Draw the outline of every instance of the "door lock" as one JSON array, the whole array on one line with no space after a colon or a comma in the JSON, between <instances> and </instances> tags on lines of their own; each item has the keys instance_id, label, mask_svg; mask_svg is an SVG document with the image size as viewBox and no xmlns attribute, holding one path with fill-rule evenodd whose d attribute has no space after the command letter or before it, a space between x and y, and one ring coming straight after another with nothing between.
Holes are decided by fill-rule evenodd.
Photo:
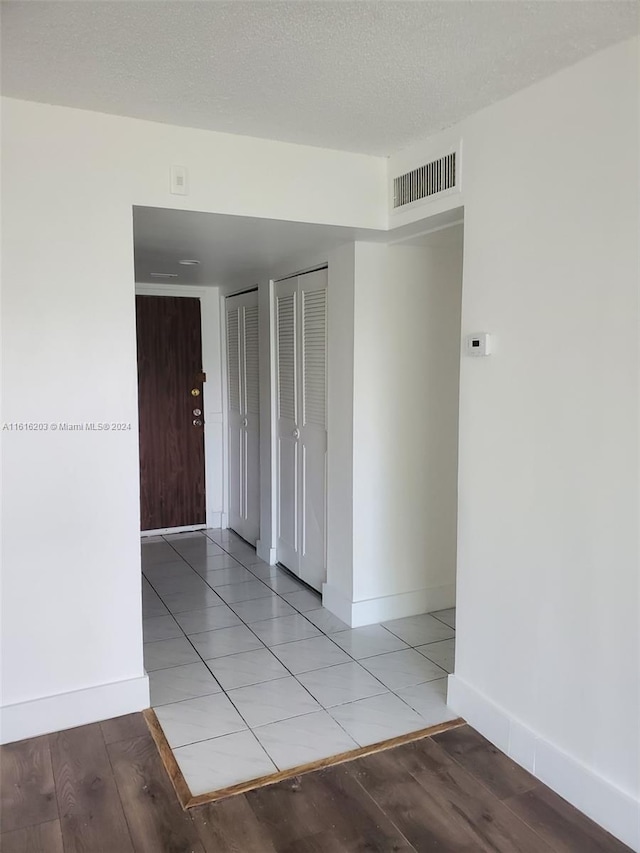
<instances>
[{"instance_id":1,"label":"door lock","mask_svg":"<svg viewBox=\"0 0 640 853\"><path fill-rule=\"evenodd\" d=\"M195 417L199 417L202 413L201 409L197 408L193 409L193 414Z\"/></svg>"},{"instance_id":2,"label":"door lock","mask_svg":"<svg viewBox=\"0 0 640 853\"><path fill-rule=\"evenodd\" d=\"M200 390L197 388L193 388L190 393L194 397L198 397L200 394Z\"/></svg>"},{"instance_id":3,"label":"door lock","mask_svg":"<svg viewBox=\"0 0 640 853\"><path fill-rule=\"evenodd\" d=\"M300 436L300 430L297 428L295 428L292 433L293 438L297 440Z\"/></svg>"},{"instance_id":4,"label":"door lock","mask_svg":"<svg viewBox=\"0 0 640 853\"><path fill-rule=\"evenodd\" d=\"M193 425L197 427L202 426L203 421L199 418L195 418L193 421Z\"/></svg>"}]
</instances>

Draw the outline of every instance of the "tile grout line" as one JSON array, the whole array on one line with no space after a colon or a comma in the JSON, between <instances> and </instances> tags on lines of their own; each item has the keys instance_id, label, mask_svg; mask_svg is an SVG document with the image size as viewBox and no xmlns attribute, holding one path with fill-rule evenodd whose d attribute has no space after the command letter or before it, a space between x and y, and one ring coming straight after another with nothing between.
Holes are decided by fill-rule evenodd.
<instances>
[{"instance_id":1,"label":"tile grout line","mask_svg":"<svg viewBox=\"0 0 640 853\"><path fill-rule=\"evenodd\" d=\"M330 713L325 707L320 704L316 698L315 698L304 684L302 684L293 672L275 655L274 655L288 673L290 677L293 677L297 684L304 689L313 700L313 701L317 703L319 707L318 710L322 711L327 714L328 714L331 719L342 729L347 736L351 738L356 745L358 745L357 743L341 725ZM192 642L191 644L194 649L196 653L207 668L216 682L224 693L227 698L233 705L236 710L243 720L258 742L260 742L252 728L247 722L237 706L235 702L233 702L233 698L229 695L229 693L219 682L216 678L212 670L208 665L206 660L202 658L200 654L193 644ZM319 631L321 633L317 636L328 636L317 626L315 626L310 620L306 620L314 627L314 629ZM301 714L299 715L295 715L292 717L284 718L287 719L294 719L297 717L305 716L308 714ZM241 620L244 625L251 630L250 626L242 620L240 616L237 617ZM273 760L264 749L264 747L262 747L265 752L273 763L277 768L277 766ZM255 632L251 631L259 642L262 642ZM281 598L281 597L275 590L271 590L273 594ZM270 652L270 647L268 647L263 642L263 646ZM381 684L382 687L385 688L385 692L389 692L388 688L384 685ZM337 648L341 648L335 642L334 644ZM319 711L315 710L312 712L307 713L316 713ZM203 741L196 741L192 743L205 742ZM276 722L283 722L283 720L273 721ZM352 661L356 663L355 659L352 658ZM212 740L216 738L211 738L206 740ZM271 681L279 680L277 679L272 679ZM347 652L344 653L351 657ZM245 685L248 686L257 686L255 685ZM291 605L295 609L295 605ZM225 735L221 735L217 737L221 737ZM304 615L298 612L299 615ZM188 640L188 637L185 633L185 635ZM261 682L264 683L270 683L268 682ZM214 693L209 695L215 695ZM403 697L397 697L401 699ZM344 704L350 704L349 702ZM257 725L255 728L259 728ZM262 620L265 621L270 621L268 620ZM238 689L243 689L241 688L235 688ZM376 694L379 695L384 695L382 694ZM268 723L264 725L269 725ZM273 654L273 652L270 653ZM297 641L292 641L295 642ZM280 644L283 645L285 644ZM287 677L289 676L284 676ZM371 676L374 677L376 676ZM186 700L181 700L184 701ZM167 703L170 704L172 703ZM413 710L415 709L410 709Z\"/></svg>"},{"instance_id":2,"label":"tile grout line","mask_svg":"<svg viewBox=\"0 0 640 853\"><path fill-rule=\"evenodd\" d=\"M247 727L247 729L251 732L258 743L260 742L254 732L252 727L250 726L238 707L231 697L228 692L219 682L216 678L212 670L208 665L206 660L201 656L198 650L189 639L189 635L183 634L189 641L191 645L203 664L205 665L220 688L226 697L232 704L236 711L239 715ZM317 701L307 689L295 676L289 669L285 664L280 661L281 664L289 674L289 675L295 679L296 683L300 685L309 695L316 703ZM236 614L241 621L244 626L248 628L251 632L262 645L264 649L265 648L270 651L269 647L267 647L259 637L253 632L248 624L244 622L238 614ZM277 766L271 757L264 748L260 743L261 748L272 762L277 768ZM325 713L328 713L318 701L319 710L325 711ZM282 597L274 590L271 590L272 594L280 598ZM216 738L210 738L205 740L212 740ZM192 743L203 742L203 741L196 741ZM306 716L303 714L299 715L294 716ZM315 625L316 630L320 630ZM296 717L291 717L287 719L292 719ZM262 649L256 649L257 652ZM217 737L221 737L225 735L220 735ZM256 686L254 685L245 685L248 686ZM278 660L277 656L273 655ZM314 713L317 711L313 710L315 711L310 713ZM208 694L211 695L217 695L215 694ZM240 652L236 654L242 654ZM267 681L262 683L268 683ZM166 704L172 704L171 702ZM185 744L186 746L191 744ZM181 700L184 701L189 701L187 700ZM268 621L267 619L263 621ZM276 678L272 680L277 680ZM182 630L181 626L179 626ZM173 747L170 748L174 749ZM249 571L251 570L247 569ZM243 567L246 568L248 567ZM292 606L294 605L289 605ZM198 698L200 697L195 697Z\"/></svg>"},{"instance_id":3,"label":"tile grout line","mask_svg":"<svg viewBox=\"0 0 640 853\"><path fill-rule=\"evenodd\" d=\"M334 718L329 709L325 708L313 695L303 683L298 679L297 675L290 670L271 650L272 647L267 646L255 632L251 629L251 625L247 623L234 611L229 602L224 601L221 596L218 596L234 613L244 627L248 628L251 632L262 645L262 647L268 651L275 657L289 674L289 676L282 676L285 678L290 676L293 677L297 684L304 689L313 700L320 707L316 710L295 715L291 717L288 717L283 720L277 720L262 725L270 725L274 722L284 722L287 720L295 719L301 717L314 713L318 713L318 711L322 711L329 716L352 741L357 744L357 742L344 728L339 721ZM351 662L360 666L384 688L383 692L372 697L364 697L367 698L374 698L377 696L388 694L395 696L414 713L417 713L419 717L423 716L415 709L401 696L395 691L385 685L381 682L371 673L366 668L359 660L355 658L345 649L341 647L327 634L323 630L308 619L303 612L297 610L297 615L301 616L316 630L320 632L317 636L321 636L330 640L336 648L338 648L350 658ZM199 659L207 668L207 669L211 674L215 682L220 688L222 692L231 703L247 727L259 744L272 763L277 767L273 759L262 745L256 735L254 731L254 727L250 726L232 698L229 694L229 691L222 686L216 678L212 670L209 666L207 662L202 656L198 650L191 641L186 633L175 619L175 614L169 610L169 612L178 626L194 650ZM254 574L249 567L244 565L241 561L236 559L231 553L226 551L220 543L210 539L205 534L205 538L208 541L212 541L241 566L251 573L253 575ZM271 592L271 593L287 603L291 607L296 611L295 605L291 604L284 599L282 594L279 593L274 589L263 582L262 579L254 575L256 579L261 581ZM174 548L173 550L179 555L181 560L187 565L197 574L199 574L189 562ZM260 684L267 684L273 681L276 681L280 679L271 679L270 681L264 682L259 682L253 685L243 685L247 687L252 686L257 686ZM402 642L406 642L396 635L385 626L380 625L393 636L400 640ZM193 743L200 743L217 739L215 738L207 738L201 741L195 741L183 746L191 745ZM352 700L351 702L343 703L334 707L342 707L361 700ZM147 577L147 580L154 591L162 601L164 603L161 596L155 589ZM338 666L343 664L333 664L326 667L321 667L318 669L328 669L334 666ZM369 657L380 657L386 654L392 654L395 652L387 652L380 655L374 655ZM426 682L420 682L420 684L426 684L440 679L436 678ZM418 648L407 643L408 648L415 650ZM449 674L441 667L438 668L443 669L443 677ZM449 629L454 631L454 640L455 638L455 629L451 628L451 626L447 625ZM205 582L215 593L215 588L211 587L205 580ZM244 652L236 652L229 656L230 658L234 654L241 654ZM430 661L434 666L440 666L433 661ZM258 649L248 651L261 651L263 648ZM446 625L441 620L437 619L441 624ZM299 640L293 640L287 642L299 642ZM422 643L419 645L430 645L427 643ZM231 688L231 690L236 689L242 689L242 687L238 688ZM262 565L257 562L252 565ZM304 638L302 639L313 639L314 637ZM170 669L175 667L167 667L163 669ZM226 735L219 735L215 737L223 737ZM249 600L262 600L260 599L246 599ZM212 629L212 631L219 630L223 630L221 629ZM286 643L280 643L279 645L286 645ZM317 671L319 670L310 670L307 672ZM275 618L287 618L285 617L272 617ZM192 538L197 540L197 537L189 537ZM272 621L270 620L258 620L261 621ZM180 701L189 701L188 699L186 700L177 700ZM165 703L168 704L179 704L177 703ZM255 728L261 728L261 726L256 726ZM319 609L323 609L321 604ZM427 660L431 660L425 656L424 656ZM209 633L207 632L197 632L200 633ZM233 602L237 604L242 602ZM355 630L347 628L346 630ZM342 632L333 632L337 634ZM437 643L442 641L433 641ZM414 687L419 685L410 685ZM193 697L197 699L202 697ZM211 658L212 661L217 659ZM217 695L215 694L206 694L209 695ZM187 613L191 611L183 611ZM301 675L305 673L298 673Z\"/></svg>"},{"instance_id":4,"label":"tile grout line","mask_svg":"<svg viewBox=\"0 0 640 853\"><path fill-rule=\"evenodd\" d=\"M198 651L191 643L195 651L199 656L201 660L207 668L216 682L220 687L226 697L232 704L236 711L239 715L247 727L247 730L251 732L252 735L263 751L267 757L272 763L278 771L280 769L273 758L269 754L266 749L262 744L256 734L255 735L254 727L250 726L235 702L234 702L232 697L230 696L228 691L222 686L216 678L212 670L208 665L206 660L204 660ZM328 714L328 712L313 696L310 692L296 677L294 673L290 671L288 667L274 655L272 651L271 653L280 663L283 667L290 675L284 677L293 677L297 684L304 689L313 700L315 702L318 704L318 709ZM247 627L256 638L263 646L268 651L270 651L270 648L266 646L260 638L255 633L250 627L250 625L243 620L237 613L235 615L239 618L244 626ZM273 588L267 587L271 590L272 594L284 601L282 597L277 591L272 589ZM294 715L294 717L290 717L285 719L294 719L297 717L306 716L306 714L301 714L299 715ZM252 575L251 569L246 566L243 566L246 570L251 572ZM322 631L316 626L312 626L317 630ZM308 713L318 713L314 708L314 711ZM356 745L358 745L356 741L352 738L351 738ZM272 721L275 722L283 722L283 719L278 721ZM290 606L295 609L295 605L288 605ZM203 742L205 741L197 741L193 743ZM350 737L346 731L345 730L345 734ZM325 633L321 632L320 637ZM213 740L216 738L210 738L209 740ZM279 680L277 679L272 679L272 681ZM257 686L255 685L245 685L248 686ZM240 565L244 565L243 564L238 561ZM222 737L225 735L221 735L217 737ZM259 651L262 649L258 649L255 651ZM298 615L303 615L298 612ZM171 747L172 751L175 748ZM261 620L264 621L270 621L268 620ZM264 683L270 683L268 682L261 682ZM336 720L335 722L340 725ZM220 544L219 547L223 547ZM254 574L254 577L258 578ZM184 634L186 635L189 640L188 635ZM240 652L236 654L242 654ZM242 689L241 687L236 689ZM259 728L257 725L255 728ZM269 725L270 723L264 724Z\"/></svg>"},{"instance_id":5,"label":"tile grout line","mask_svg":"<svg viewBox=\"0 0 640 853\"><path fill-rule=\"evenodd\" d=\"M323 636L331 640L332 643L351 659L351 662L355 663L359 665L373 678L378 682L383 689L382 693L374 694L378 696L386 694L384 693L390 694L395 696L413 712L418 714L418 716L421 716L419 712L405 701L403 697L398 695L395 690L393 690L381 682L360 663L360 661L352 656L346 649L343 649L333 640L320 628L312 623L308 618L307 620L316 630L320 632L318 636ZM280 662L283 667L295 680L297 684L305 690L318 705L320 710L325 712L345 733L352 740L357 743L349 733L343 727L335 717L331 714L330 710L326 708L320 703L306 686L298 679L297 675L290 670L275 654L274 656ZM207 662L200 654L191 641L189 641L200 659L208 669L215 681L232 704L247 726L249 730L253 732L253 727L249 725L239 709L233 699L229 694L228 690L222 686L216 678L212 670L209 666ZM256 636L257 640L263 644L263 647L267 649L267 651L271 651L271 647L267 646L263 642L251 628L249 624L244 621L236 612L236 616L241 620L242 624L246 627ZM292 717L288 717L283 720L277 720L273 722L283 722L287 719L295 719L298 717L306 716L312 713L319 713L315 709L314 711L303 713L305 714L297 714ZM340 703L337 707L343 707L359 700L353 700L350 702ZM283 600L282 595L275 590L270 588L273 595L275 595ZM280 679L271 679L266 682L259 682L256 684L267 684L273 681L276 681ZM342 664L333 664L326 667L321 667L318 669L328 669L332 666L339 666ZM298 615L303 616L304 619L304 613L298 611ZM252 573L251 569L246 566L243 567ZM379 657L382 655L373 655L369 657ZM393 632L389 631L392 636L397 636ZM447 674L445 670L443 670L443 677ZM433 661L429 661L436 666L439 666ZM213 740L216 738L208 738L204 740ZM393 652L381 653L384 654L393 654ZM242 687L237 688L231 688L231 690L236 689L242 689ZM205 741L194 741L194 743L199 743ZM243 685L247 687L258 685ZM401 642L406 642L399 637L397 638L401 640ZM416 647L409 646L409 648L415 649ZM279 645L286 645L286 643L280 643ZM431 679L431 681L435 681L440 679ZM297 640L289 641L290 642L298 642ZM183 561L189 565L187 560ZM238 652L235 654L242 654L242 652ZM310 672L318 670L307 670ZM290 605L295 609L295 605ZM189 635L185 635L189 640ZM262 649L257 649L254 651L259 651ZM265 725L269 725L272 723L266 723ZM220 735L217 737L222 737L225 735ZM262 621L271 621L269 620L259 620ZM260 726L256 726L255 728L260 728ZM189 701L187 700L178 700L181 701ZM199 632L202 633L209 633L207 632ZM215 658L210 659L215 661ZM428 682L420 682L423 683L430 683ZM270 760L273 760L270 755ZM221 630L219 629L212 629L215 630ZM210 695L216 695L214 694L207 694ZM373 698L371 697L364 697L367 698ZM259 598L254 600L260 600ZM285 616L280 618L286 618ZM389 630L386 627L385 630ZM340 633L339 631L334 633ZM230 658L233 655L229 655ZM168 669L173 667L167 667ZM301 675L305 673L299 673ZM346 629L349 630L354 630L352 629ZM312 638L306 638L309 639L314 639ZM166 703L169 704L174 704L172 703ZM194 568L191 566L192 570ZM179 626L182 630L181 626Z\"/></svg>"}]
</instances>

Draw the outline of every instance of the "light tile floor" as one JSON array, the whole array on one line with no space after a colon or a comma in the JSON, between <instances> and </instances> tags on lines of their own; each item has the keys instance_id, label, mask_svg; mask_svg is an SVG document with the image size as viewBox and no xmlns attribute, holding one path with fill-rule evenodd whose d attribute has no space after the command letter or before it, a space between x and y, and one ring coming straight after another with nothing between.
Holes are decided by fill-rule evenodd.
<instances>
[{"instance_id":1,"label":"light tile floor","mask_svg":"<svg viewBox=\"0 0 640 853\"><path fill-rule=\"evenodd\" d=\"M353 630L321 606L321 598L283 570L258 560L255 550L230 530L208 530L200 532L145 538L142 543L144 640L145 666L149 674L152 705L193 796L409 733L456 717L446 706L446 675L454 669L455 609L401 619Z\"/></svg>"}]
</instances>

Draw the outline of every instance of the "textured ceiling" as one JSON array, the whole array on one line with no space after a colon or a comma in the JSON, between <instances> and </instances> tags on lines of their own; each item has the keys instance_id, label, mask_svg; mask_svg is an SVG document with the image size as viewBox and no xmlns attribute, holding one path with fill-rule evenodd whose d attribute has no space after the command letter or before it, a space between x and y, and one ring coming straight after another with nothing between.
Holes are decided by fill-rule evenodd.
<instances>
[{"instance_id":1,"label":"textured ceiling","mask_svg":"<svg viewBox=\"0 0 640 853\"><path fill-rule=\"evenodd\" d=\"M72 0L2 2L2 89L9 96L194 127L387 156L605 46L637 33L637 3L620 0L509 0L462 0L319 2L313 0L236 2Z\"/></svg>"}]
</instances>

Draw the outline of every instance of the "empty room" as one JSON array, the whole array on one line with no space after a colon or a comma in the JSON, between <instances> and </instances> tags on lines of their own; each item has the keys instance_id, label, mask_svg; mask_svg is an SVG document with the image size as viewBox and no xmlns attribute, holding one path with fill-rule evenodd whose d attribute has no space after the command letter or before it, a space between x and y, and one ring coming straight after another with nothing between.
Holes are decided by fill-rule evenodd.
<instances>
[{"instance_id":1,"label":"empty room","mask_svg":"<svg viewBox=\"0 0 640 853\"><path fill-rule=\"evenodd\" d=\"M304 853L308 851L640 851L639 415L639 7L625 0L254 2L4 0L2 15L2 514L0 760L2 850Z\"/></svg>"}]
</instances>

